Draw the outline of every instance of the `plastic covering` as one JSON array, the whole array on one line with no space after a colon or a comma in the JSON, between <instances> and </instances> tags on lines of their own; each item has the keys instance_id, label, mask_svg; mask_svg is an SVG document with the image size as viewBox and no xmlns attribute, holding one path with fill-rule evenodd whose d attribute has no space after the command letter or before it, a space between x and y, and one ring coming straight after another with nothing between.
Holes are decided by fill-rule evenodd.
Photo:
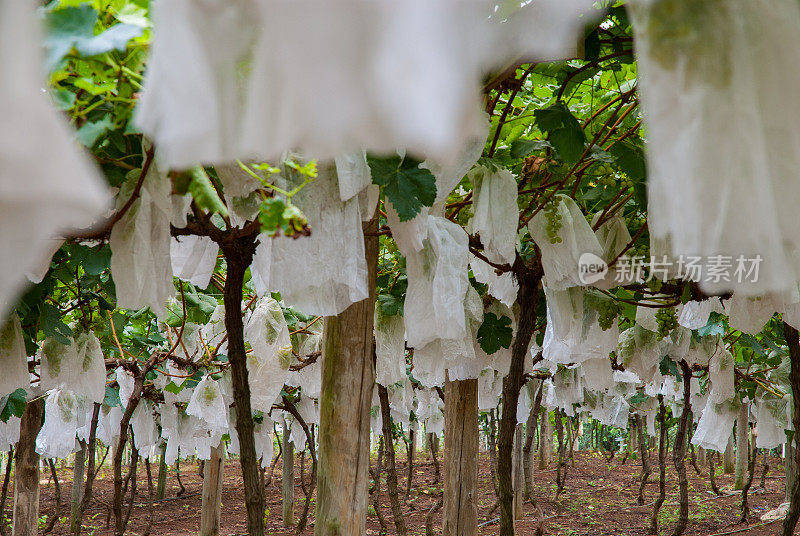
<instances>
[{"instance_id":1,"label":"plastic covering","mask_svg":"<svg viewBox=\"0 0 800 536\"><path fill-rule=\"evenodd\" d=\"M376 301L374 326L376 349L376 382L382 385L387 386L403 380L406 376L405 347L405 329L403 317L398 315L390 316L385 316L382 311L381 304Z\"/></svg>"},{"instance_id":2,"label":"plastic covering","mask_svg":"<svg viewBox=\"0 0 800 536\"><path fill-rule=\"evenodd\" d=\"M414 409L414 391L411 383L408 378L397 384L387 387L391 417L394 422L406 425L410 424L410 414Z\"/></svg>"},{"instance_id":3,"label":"plastic covering","mask_svg":"<svg viewBox=\"0 0 800 536\"><path fill-rule=\"evenodd\" d=\"M120 425L123 414L122 409L118 406L110 407L103 405L98 417L98 423L96 435L99 440L106 446L110 446L114 444L120 433Z\"/></svg>"},{"instance_id":4,"label":"plastic covering","mask_svg":"<svg viewBox=\"0 0 800 536\"><path fill-rule=\"evenodd\" d=\"M166 316L166 301L175 294L170 256L170 220L172 215L171 182L153 162L143 182L139 196L120 220L113 226L108 243L112 251L110 265L117 292L117 307L136 310L148 306L160 319ZM134 171L124 184L117 200L117 210L121 209L131 196L138 181L138 171Z\"/></svg>"},{"instance_id":5,"label":"plastic covering","mask_svg":"<svg viewBox=\"0 0 800 536\"><path fill-rule=\"evenodd\" d=\"M450 160L473 132L481 130L480 89L484 71L522 56L532 59L557 59L575 56L575 43L584 24L581 13L597 13L590 0L540 0L524 7L498 9L495 13L482 2L368 2L348 0L249 3L205 0L194 10L186 0L159 7L154 14L155 38L138 122L159 144L168 146L167 154L171 165L183 165L204 160L227 159L240 153L271 157L292 146L324 158L364 146L379 153L402 147Z\"/></svg>"},{"instance_id":6,"label":"plastic covering","mask_svg":"<svg viewBox=\"0 0 800 536\"><path fill-rule=\"evenodd\" d=\"M86 414L86 398L75 395L69 391L60 389L50 391L45 403L45 416L44 423L36 439L36 452L46 458L67 458L75 449L77 429L84 425Z\"/></svg>"},{"instance_id":7,"label":"plastic covering","mask_svg":"<svg viewBox=\"0 0 800 536\"><path fill-rule=\"evenodd\" d=\"M223 186L223 190L226 196L232 198L242 198L250 196L251 193L261 188L263 188L260 181L245 171L237 164L217 164L214 168Z\"/></svg>"},{"instance_id":8,"label":"plastic covering","mask_svg":"<svg viewBox=\"0 0 800 536\"><path fill-rule=\"evenodd\" d=\"M428 216L428 233L423 251L407 256L408 287L405 300L404 313L406 335L409 346L420 348L437 339L462 339L466 332L465 318L463 305L467 289L468 238L466 232L456 224L442 218Z\"/></svg>"},{"instance_id":9,"label":"plastic covering","mask_svg":"<svg viewBox=\"0 0 800 536\"><path fill-rule=\"evenodd\" d=\"M43 88L40 21L37 2L29 1L4 1L0 6L0 68L4 74L0 90L0 113L4 119L0 141L0 243L4 248L0 261L0 324L26 281L26 273L44 274L49 266L53 250L53 236L66 230L87 227L109 207L110 197L105 180L79 151L63 119L51 105Z\"/></svg>"},{"instance_id":10,"label":"plastic covering","mask_svg":"<svg viewBox=\"0 0 800 536\"><path fill-rule=\"evenodd\" d=\"M439 396L435 389L419 389L414 392L417 400L417 408L415 413L418 420L424 424L426 433L439 433L443 432L444 420L443 412L444 408L444 403Z\"/></svg>"},{"instance_id":11,"label":"plastic covering","mask_svg":"<svg viewBox=\"0 0 800 536\"><path fill-rule=\"evenodd\" d=\"M219 441L213 442L206 423L198 418L187 414L182 408L176 405L176 397L172 393L164 392L165 401L161 408L161 415L162 437L167 440L165 455L166 463L170 465L174 463L180 453L184 456L194 455L203 460L209 459L211 448L217 446Z\"/></svg>"},{"instance_id":12,"label":"plastic covering","mask_svg":"<svg viewBox=\"0 0 800 536\"><path fill-rule=\"evenodd\" d=\"M582 285L579 272L581 256L588 253L602 259L603 249L597 237L578 206L572 198L558 193L550 202L557 204L557 211L561 218L561 227L557 234L560 241L555 244L551 242L547 232L547 210L541 210L527 223L532 238L541 250L544 273L544 285L553 290L563 290L569 287Z\"/></svg>"},{"instance_id":13,"label":"plastic covering","mask_svg":"<svg viewBox=\"0 0 800 536\"><path fill-rule=\"evenodd\" d=\"M492 171L484 166L478 166L468 174L473 186L473 217L470 223L471 232L479 236L484 249L485 256L492 262L513 264L516 254L516 232L519 215L517 203L517 181L510 171L503 169Z\"/></svg>"},{"instance_id":14,"label":"plastic covering","mask_svg":"<svg viewBox=\"0 0 800 536\"><path fill-rule=\"evenodd\" d=\"M785 44L800 41L800 6L792 0L737 2L638 1L630 5L635 30L639 88L648 137L649 228L652 235L671 238L673 254L733 257L731 276L728 280L703 277L701 288L710 293L733 290L738 294L762 294L766 291L786 291L798 278L798 236L796 232L796 199L800 198L800 185L794 175L800 161L799 141L796 127L800 108L800 71L785 67L800 62L800 49ZM739 255L747 257L761 256L758 278L733 277ZM754 132L754 136L723 135L743 131ZM758 80L771 80L765 89Z\"/></svg>"},{"instance_id":15,"label":"plastic covering","mask_svg":"<svg viewBox=\"0 0 800 536\"><path fill-rule=\"evenodd\" d=\"M717 402L712 394L703 410L700 420L690 442L700 447L721 452L725 450L739 410L739 400L734 400L723 402Z\"/></svg>"},{"instance_id":16,"label":"plastic covering","mask_svg":"<svg viewBox=\"0 0 800 536\"><path fill-rule=\"evenodd\" d=\"M77 395L83 395L92 403L102 403L105 397L106 375L105 360L100 343L93 332L79 334L75 342L77 362L68 365L71 378L68 388Z\"/></svg>"},{"instance_id":17,"label":"plastic covering","mask_svg":"<svg viewBox=\"0 0 800 536\"><path fill-rule=\"evenodd\" d=\"M44 390L50 390L55 388L70 389L74 374L76 372L78 359L77 348L71 338L66 345L53 338L46 338L39 349L37 355L41 364L40 369L40 387Z\"/></svg>"},{"instance_id":18,"label":"plastic covering","mask_svg":"<svg viewBox=\"0 0 800 536\"><path fill-rule=\"evenodd\" d=\"M424 162L420 167L429 169L434 176L436 188L436 196L432 207L421 207L420 212L410 220L402 222L390 201L386 201L385 205L387 217L387 222L392 232L393 239L401 253L406 257L423 249L423 241L428 237L428 215L444 216L444 206L449 195L480 157L489 131L489 121L484 117L483 125L479 133L469 139L459 150L457 157L453 162L445 164L438 163L434 160Z\"/></svg>"},{"instance_id":19,"label":"plastic covering","mask_svg":"<svg viewBox=\"0 0 800 536\"><path fill-rule=\"evenodd\" d=\"M186 168L196 164L223 161L244 157L237 148L238 130L244 111L243 87L245 82L246 63L257 35L257 21L254 4L245 0L172 0L154 5L153 18L155 29L144 88L137 107L136 121L143 131L152 136L160 148L165 162L169 167Z\"/></svg>"},{"instance_id":20,"label":"plastic covering","mask_svg":"<svg viewBox=\"0 0 800 536\"><path fill-rule=\"evenodd\" d=\"M762 448L769 449L778 447L787 442L787 436L784 430L789 426L786 417L787 401L782 399L770 399L762 398L756 400L756 418L757 422L756 435L756 448Z\"/></svg>"},{"instance_id":21,"label":"plastic covering","mask_svg":"<svg viewBox=\"0 0 800 536\"><path fill-rule=\"evenodd\" d=\"M702 301L689 301L682 307L678 318L678 323L686 328L694 330L704 327L708 322L711 312L723 313L724 311L718 297L712 297Z\"/></svg>"},{"instance_id":22,"label":"plastic covering","mask_svg":"<svg viewBox=\"0 0 800 536\"><path fill-rule=\"evenodd\" d=\"M13 448L19 440L21 418L11 415L7 422L0 421L0 452L9 452L11 448Z\"/></svg>"},{"instance_id":23,"label":"plastic covering","mask_svg":"<svg viewBox=\"0 0 800 536\"><path fill-rule=\"evenodd\" d=\"M224 305L219 304L212 313L207 323L200 328L200 334L205 345L212 349L219 347L218 351L224 354L227 347L227 340L223 341L226 331L224 320L225 310Z\"/></svg>"},{"instance_id":24,"label":"plastic covering","mask_svg":"<svg viewBox=\"0 0 800 536\"><path fill-rule=\"evenodd\" d=\"M601 224L595 232L603 251L602 258L608 264L612 263L626 248L632 239L624 220L620 215L616 214ZM617 261L609 270L603 278L591 284L599 288L609 289L619 285L633 282L631 278L632 274ZM603 212L599 212L592 218L592 228L599 220Z\"/></svg>"},{"instance_id":25,"label":"plastic covering","mask_svg":"<svg viewBox=\"0 0 800 536\"><path fill-rule=\"evenodd\" d=\"M478 378L478 409L482 411L487 411L496 407L499 401L502 390L502 375L493 369L487 369L482 371Z\"/></svg>"},{"instance_id":26,"label":"plastic covering","mask_svg":"<svg viewBox=\"0 0 800 536\"><path fill-rule=\"evenodd\" d=\"M336 174L338 178L339 192L341 201L345 202L358 194L372 183L371 176L371 172L366 159L366 153L362 150L339 155L334 159L336 168Z\"/></svg>"},{"instance_id":27,"label":"plastic covering","mask_svg":"<svg viewBox=\"0 0 800 536\"><path fill-rule=\"evenodd\" d=\"M126 408L135 387L135 380L133 376L122 367L118 367L115 372L116 378L118 384L120 401L123 408Z\"/></svg>"},{"instance_id":28,"label":"plastic covering","mask_svg":"<svg viewBox=\"0 0 800 536\"><path fill-rule=\"evenodd\" d=\"M280 305L270 297L259 299L244 329L245 340L249 343L253 351L247 355L247 363L251 387L251 402L254 409L267 413L279 394L287 378L292 356L292 346L286 322Z\"/></svg>"},{"instance_id":29,"label":"plastic covering","mask_svg":"<svg viewBox=\"0 0 800 536\"><path fill-rule=\"evenodd\" d=\"M212 379L210 375L206 375L197 385L194 389L192 396L186 409L186 413L203 421L209 431L212 444L218 443L222 435L227 432L229 427L228 418L228 409L226 405L218 382Z\"/></svg>"},{"instance_id":30,"label":"plastic covering","mask_svg":"<svg viewBox=\"0 0 800 536\"><path fill-rule=\"evenodd\" d=\"M286 382L289 385L295 385L301 387L304 395L311 398L315 399L319 398L321 391L321 377L322 361L321 357L317 357L314 363L306 366L295 372L291 372ZM310 333L303 335L299 335L301 338L298 354L306 360L310 354L322 351L322 338L323 326L322 321L318 321L309 325L305 329Z\"/></svg>"},{"instance_id":31,"label":"plastic covering","mask_svg":"<svg viewBox=\"0 0 800 536\"><path fill-rule=\"evenodd\" d=\"M663 344L658 341L656 333L646 329L637 324L620 334L617 354L622 365L628 370L633 372L645 382L650 382L658 371L658 367L662 357Z\"/></svg>"},{"instance_id":32,"label":"plastic covering","mask_svg":"<svg viewBox=\"0 0 800 536\"><path fill-rule=\"evenodd\" d=\"M777 296L748 296L743 294L733 296L724 303L725 311L728 316L730 327L750 334L758 334L774 313L783 310L783 301Z\"/></svg>"},{"instance_id":33,"label":"plastic covering","mask_svg":"<svg viewBox=\"0 0 800 536\"><path fill-rule=\"evenodd\" d=\"M505 272L499 275L493 267L476 257L470 255L469 264L475 278L479 282L487 285L489 294L497 299L506 306L512 306L517 298L519 286L511 272Z\"/></svg>"},{"instance_id":34,"label":"plastic covering","mask_svg":"<svg viewBox=\"0 0 800 536\"><path fill-rule=\"evenodd\" d=\"M308 314L327 316L336 316L351 304L368 298L367 274L361 216L358 198L341 203L333 164L318 165L318 177L293 197L292 201L305 215L311 228L311 236L297 239L280 236L271 239L262 233L251 268L258 295L263 296L269 291L279 291L285 303ZM304 180L294 172L285 170L281 185L291 189Z\"/></svg>"},{"instance_id":35,"label":"plastic covering","mask_svg":"<svg viewBox=\"0 0 800 536\"><path fill-rule=\"evenodd\" d=\"M546 390L545 403L547 407L553 408L557 407L563 409L567 416L574 416L574 411L573 404L580 404L583 400L583 386L581 380L581 371L578 365L571 367L561 367L553 373L551 384L553 387Z\"/></svg>"},{"instance_id":36,"label":"plastic covering","mask_svg":"<svg viewBox=\"0 0 800 536\"><path fill-rule=\"evenodd\" d=\"M274 448L273 439L273 422L269 417L265 416L262 422L254 424L254 435L256 456L261 459L261 466L268 469L272 460Z\"/></svg>"},{"instance_id":37,"label":"plastic covering","mask_svg":"<svg viewBox=\"0 0 800 536\"><path fill-rule=\"evenodd\" d=\"M585 360L581 364L583 375L582 381L585 388L591 391L596 391L598 392L610 390L614 385L613 373L610 360L607 358L593 358Z\"/></svg>"},{"instance_id":38,"label":"plastic covering","mask_svg":"<svg viewBox=\"0 0 800 536\"><path fill-rule=\"evenodd\" d=\"M574 287L559 291L544 287L547 307L547 323L542 348L544 359L556 363L579 363L587 359L606 358L617 346L619 331L615 322L608 330L602 330L598 323L599 307L606 298L593 293L588 293L584 287Z\"/></svg>"},{"instance_id":39,"label":"plastic covering","mask_svg":"<svg viewBox=\"0 0 800 536\"><path fill-rule=\"evenodd\" d=\"M216 265L219 246L208 237L191 235L172 238L170 250L173 275L204 290L208 286Z\"/></svg>"},{"instance_id":40,"label":"plastic covering","mask_svg":"<svg viewBox=\"0 0 800 536\"><path fill-rule=\"evenodd\" d=\"M720 347L719 351L715 352L709 363L709 378L711 382L712 390L711 398L716 402L722 402L733 398L735 394L734 381L735 376L734 369L734 359L730 352Z\"/></svg>"},{"instance_id":41,"label":"plastic covering","mask_svg":"<svg viewBox=\"0 0 800 536\"><path fill-rule=\"evenodd\" d=\"M4 372L0 378L0 397L10 394L20 388L28 389L30 382L30 375L28 371L28 361L21 323L17 314L12 314L7 320L0 325L0 364Z\"/></svg>"},{"instance_id":42,"label":"plastic covering","mask_svg":"<svg viewBox=\"0 0 800 536\"><path fill-rule=\"evenodd\" d=\"M158 428L153 415L153 404L148 400L140 400L135 409L132 415L130 423L133 431L133 441L136 448L142 456L149 459L152 451L151 447L157 445L160 441L160 437L158 433Z\"/></svg>"}]
</instances>

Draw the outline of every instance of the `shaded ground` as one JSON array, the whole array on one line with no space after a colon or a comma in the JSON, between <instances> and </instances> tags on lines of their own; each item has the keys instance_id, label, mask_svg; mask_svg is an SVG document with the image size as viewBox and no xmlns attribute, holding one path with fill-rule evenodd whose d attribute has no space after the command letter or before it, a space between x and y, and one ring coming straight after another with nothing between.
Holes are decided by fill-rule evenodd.
<instances>
[{"instance_id":1,"label":"shaded ground","mask_svg":"<svg viewBox=\"0 0 800 536\"><path fill-rule=\"evenodd\" d=\"M544 514L545 534L563 536L605 535L629 536L646 534L648 519L657 490L657 479L651 478L645 492L646 506L636 506L640 466L637 460L630 460L623 466L617 457L609 463L600 453L575 452L575 466L569 466L565 493L556 502L554 498L556 470L535 471L535 493ZM784 493L783 469L779 459L772 458L765 490L757 489L749 495L753 513L751 525L735 525L739 515L740 495L717 497L711 492L707 474L700 478L689 465L690 493L690 522L686 535L734 535L762 536L779 534L780 522L764 525L757 518L783 501ZM175 495L180 489L172 469L167 480L166 499L155 504L151 534L157 536L197 534L199 527L202 481L196 465L185 462L181 468L181 479L187 490L181 497ZM423 465L415 466L411 496L403 500L404 516L411 536L425 534L425 514L437 502L442 484L434 484L433 464L424 453L418 453ZM246 531L241 475L235 460L226 465L224 483L221 534L225 536L244 535ZM95 486L95 496L84 520L85 534L97 536L114 533L107 525L112 497L112 475L109 467L104 467ZM485 524L480 531L481 535L498 534L497 511L488 515L495 502L491 481L488 454L480 453L480 521ZM267 534L284 535L296 534L296 530L283 527L281 519L281 477L279 464L267 489ZM138 494L131 517L128 534L143 534L149 518L146 469L140 464L138 476ZM668 463L667 501L662 509L661 534L669 534L677 515L677 482L674 468ZM51 516L54 511L54 487L43 471L41 513ZM518 525L520 534L533 534L537 518L533 506L525 504L523 518ZM384 476L381 487L381 511L389 527L388 534L395 534ZM60 470L62 503L68 503L72 471L64 465ZM64 504L53 534L68 534L68 505ZM304 494L299 484L300 465L296 458L296 518L301 513ZM380 534L380 526L371 509L367 534ZM405 491L407 467L403 456L399 454L400 483ZM733 475L720 475L717 480L723 490L732 486ZM762 460L760 455L753 487L758 488ZM302 534L313 535L313 502L310 526ZM440 528L441 510L435 517L435 528ZM651 462L655 467L658 461L651 455ZM152 467L155 480L158 465Z\"/></svg>"}]
</instances>

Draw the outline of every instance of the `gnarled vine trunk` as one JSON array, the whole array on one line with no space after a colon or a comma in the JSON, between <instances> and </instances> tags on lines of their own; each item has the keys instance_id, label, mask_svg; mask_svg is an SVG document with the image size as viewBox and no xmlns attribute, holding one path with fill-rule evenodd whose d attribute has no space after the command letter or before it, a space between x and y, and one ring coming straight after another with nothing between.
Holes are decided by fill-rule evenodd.
<instances>
[{"instance_id":1,"label":"gnarled vine trunk","mask_svg":"<svg viewBox=\"0 0 800 536\"><path fill-rule=\"evenodd\" d=\"M789 350L791 366L790 375L790 383L792 391L793 405L792 420L795 432L792 440L795 457L800 451L800 436L797 432L800 428L800 338L797 330L784 322L783 327L784 333ZM783 536L791 536L800 517L800 479L796 472L790 496L790 506L781 531ZM800 464L795 463L793 468L797 471Z\"/></svg>"},{"instance_id":2,"label":"gnarled vine trunk","mask_svg":"<svg viewBox=\"0 0 800 536\"><path fill-rule=\"evenodd\" d=\"M680 364L683 374L683 409L679 421L673 451L673 461L677 471L679 480L679 515L672 536L679 536L684 533L688 522L689 499L688 494L688 481L685 460L687 448L688 429L691 413L690 392L692 372L686 361L682 360Z\"/></svg>"},{"instance_id":3,"label":"gnarled vine trunk","mask_svg":"<svg viewBox=\"0 0 800 536\"><path fill-rule=\"evenodd\" d=\"M514 536L514 511L513 504L514 494L512 476L512 456L514 437L516 426L516 414L520 390L523 384L525 363L531 339L535 329L541 271L528 269L519 256L514 267L519 283L518 300L520 308L517 330L512 345L512 357L509 373L503 380L502 397L503 401L498 440L498 477L500 516L500 536Z\"/></svg>"},{"instance_id":4,"label":"gnarled vine trunk","mask_svg":"<svg viewBox=\"0 0 800 536\"><path fill-rule=\"evenodd\" d=\"M240 446L240 462L243 479L248 532L248 536L262 536L264 532L264 500L255 446L250 391L245 349L244 330L242 315L242 294L245 271L251 263L255 250L255 237L248 235L237 238L233 236L219 242L227 263L227 271L224 289L225 325L228 337L228 358L230 362L236 412L236 429Z\"/></svg>"}]
</instances>

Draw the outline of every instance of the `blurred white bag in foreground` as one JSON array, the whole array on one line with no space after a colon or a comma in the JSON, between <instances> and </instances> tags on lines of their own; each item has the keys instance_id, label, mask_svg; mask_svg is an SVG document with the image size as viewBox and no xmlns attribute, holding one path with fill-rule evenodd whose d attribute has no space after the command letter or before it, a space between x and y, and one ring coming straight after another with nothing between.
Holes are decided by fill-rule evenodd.
<instances>
[{"instance_id":1,"label":"blurred white bag in foreground","mask_svg":"<svg viewBox=\"0 0 800 536\"><path fill-rule=\"evenodd\" d=\"M671 240L672 255L709 256L699 285L710 294L726 291L749 295L787 291L800 277L800 236L797 232L796 209L800 194L797 170L800 166L800 70L786 67L800 65L800 6L795 0L739 0L720 2L705 0L634 1L629 3L636 36L638 79L648 141L649 230L654 237ZM715 277L712 272L713 256L723 256L728 277ZM757 255L761 258L756 274L749 272Z\"/></svg>"},{"instance_id":2,"label":"blurred white bag in foreground","mask_svg":"<svg viewBox=\"0 0 800 536\"><path fill-rule=\"evenodd\" d=\"M136 119L144 132L163 148L167 164L173 168L250 157L272 158L287 150L301 150L317 158L331 158L345 152L363 150L389 153L400 148L445 162L453 162L464 143L483 129L482 86L484 75L517 61L551 60L575 57L579 38L589 15L600 15L592 0L534 0L522 6L520 2L488 3L476 0L408 0L400 3L390 0L197 0L169 0L154 7L154 42Z\"/></svg>"},{"instance_id":3,"label":"blurred white bag in foreground","mask_svg":"<svg viewBox=\"0 0 800 536\"><path fill-rule=\"evenodd\" d=\"M52 106L44 89L39 21L37 3L31 0L6 0L0 3L0 69L4 74L0 83L0 115L3 119L3 127L0 131L0 245L3 249L0 258L0 323L13 304L26 280L26 272L42 274L48 269L53 251L52 237L71 229L88 227L108 208L110 197L105 182L81 152L63 120Z\"/></svg>"}]
</instances>

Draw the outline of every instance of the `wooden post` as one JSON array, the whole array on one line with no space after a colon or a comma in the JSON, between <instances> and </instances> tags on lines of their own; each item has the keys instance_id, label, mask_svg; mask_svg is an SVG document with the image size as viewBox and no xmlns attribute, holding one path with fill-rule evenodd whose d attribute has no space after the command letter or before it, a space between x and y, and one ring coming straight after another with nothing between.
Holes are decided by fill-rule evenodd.
<instances>
[{"instance_id":1,"label":"wooden post","mask_svg":"<svg viewBox=\"0 0 800 536\"><path fill-rule=\"evenodd\" d=\"M749 403L743 402L736 420L736 440L734 490L741 490L744 486L746 477L748 457L749 407Z\"/></svg>"},{"instance_id":2,"label":"wooden post","mask_svg":"<svg viewBox=\"0 0 800 536\"><path fill-rule=\"evenodd\" d=\"M733 433L729 437L727 445L723 455L723 466L724 474L729 474L734 473L734 452Z\"/></svg>"},{"instance_id":3,"label":"wooden post","mask_svg":"<svg viewBox=\"0 0 800 536\"><path fill-rule=\"evenodd\" d=\"M223 482L224 460L224 447L221 442L217 447L211 449L210 459L204 465L204 476L203 480L201 514L200 536L218 536L220 532L221 504Z\"/></svg>"},{"instance_id":4,"label":"wooden post","mask_svg":"<svg viewBox=\"0 0 800 536\"><path fill-rule=\"evenodd\" d=\"M166 479L167 475L166 452L166 441L163 441L160 448L159 470L158 472L156 494L156 500L161 500L165 498Z\"/></svg>"},{"instance_id":5,"label":"wooden post","mask_svg":"<svg viewBox=\"0 0 800 536\"><path fill-rule=\"evenodd\" d=\"M546 469L552 463L553 453L553 438L552 425L550 421L549 413L546 409L542 414L540 430L539 451L539 461L538 468L542 470Z\"/></svg>"},{"instance_id":6,"label":"wooden post","mask_svg":"<svg viewBox=\"0 0 800 536\"><path fill-rule=\"evenodd\" d=\"M374 218L365 225L365 251L368 269L367 287L370 293L369 298L353 304L338 316L327 318L324 329L324 346L322 368L322 386L320 400L318 494L314 536L361 536L365 534L368 499L370 412L375 378L373 325L378 247L378 220Z\"/></svg>"},{"instance_id":7,"label":"wooden post","mask_svg":"<svg viewBox=\"0 0 800 536\"><path fill-rule=\"evenodd\" d=\"M445 389L444 488L443 536L475 536L478 530L477 522L478 434L478 379L461 381L446 381Z\"/></svg>"},{"instance_id":8,"label":"wooden post","mask_svg":"<svg viewBox=\"0 0 800 536\"><path fill-rule=\"evenodd\" d=\"M515 432L513 452L513 464L512 469L514 500L514 520L520 520L523 518L523 460L523 452L522 447L524 439L523 434L524 424L517 424Z\"/></svg>"},{"instance_id":9,"label":"wooden post","mask_svg":"<svg viewBox=\"0 0 800 536\"><path fill-rule=\"evenodd\" d=\"M705 467L703 466L707 465L707 460L706 451L703 447L698 447L697 452L697 462L700 467Z\"/></svg>"},{"instance_id":10,"label":"wooden post","mask_svg":"<svg viewBox=\"0 0 800 536\"><path fill-rule=\"evenodd\" d=\"M76 452L74 460L72 489L71 494L70 523L70 532L74 534L78 533L80 521L80 506L83 496L83 486L85 466L85 459L87 450L87 446L85 442L81 441L81 449Z\"/></svg>"},{"instance_id":11,"label":"wooden post","mask_svg":"<svg viewBox=\"0 0 800 536\"><path fill-rule=\"evenodd\" d=\"M41 428L44 406L44 399L40 398L28 403L21 419L20 430L20 437L15 457L14 507L13 514L13 527L12 536L36 536L38 532L40 470L40 456L35 450L35 442Z\"/></svg>"},{"instance_id":12,"label":"wooden post","mask_svg":"<svg viewBox=\"0 0 800 536\"><path fill-rule=\"evenodd\" d=\"M294 525L294 445L290 439L289 426L284 422L282 438L282 515L283 525L287 527Z\"/></svg>"}]
</instances>

